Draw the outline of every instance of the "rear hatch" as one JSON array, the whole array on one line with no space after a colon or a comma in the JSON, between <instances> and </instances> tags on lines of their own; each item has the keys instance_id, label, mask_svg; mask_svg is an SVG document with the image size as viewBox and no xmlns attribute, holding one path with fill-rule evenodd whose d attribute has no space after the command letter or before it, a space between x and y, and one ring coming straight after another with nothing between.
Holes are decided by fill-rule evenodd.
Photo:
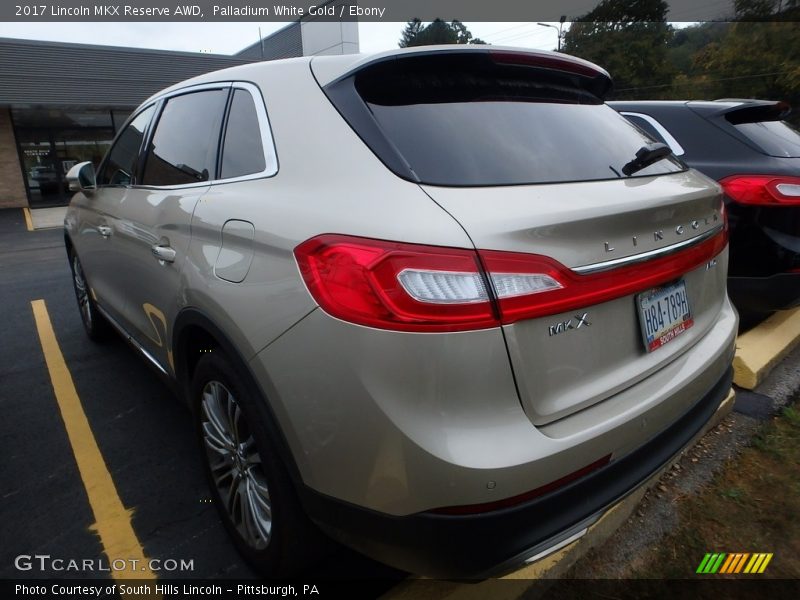
<instances>
[{"instance_id":1,"label":"rear hatch","mask_svg":"<svg viewBox=\"0 0 800 600\"><path fill-rule=\"evenodd\" d=\"M796 270L800 265L800 175L800 132L785 120L791 113L791 107L785 102L760 100L724 101L710 102L688 102L689 106L696 112L756 152L747 154L747 163L729 166L729 171L720 181L726 194L734 203L730 208L731 221L738 239L731 248L737 253L732 259L735 275L758 276ZM770 250L772 244L763 245L762 236L786 251L775 252ZM764 260L765 253L769 260Z\"/></svg>"},{"instance_id":2,"label":"rear hatch","mask_svg":"<svg viewBox=\"0 0 800 600\"><path fill-rule=\"evenodd\" d=\"M713 326L725 297L724 249L726 238L719 187L670 155L624 176L625 166L651 141L602 101L611 83L605 72L589 63L561 55L490 50L396 55L348 74L324 87L331 101L387 167L400 176L420 184L424 191L463 226L479 253L489 289L493 292L522 404L533 424L544 425L601 401L644 378L690 348Z\"/></svg>"}]
</instances>

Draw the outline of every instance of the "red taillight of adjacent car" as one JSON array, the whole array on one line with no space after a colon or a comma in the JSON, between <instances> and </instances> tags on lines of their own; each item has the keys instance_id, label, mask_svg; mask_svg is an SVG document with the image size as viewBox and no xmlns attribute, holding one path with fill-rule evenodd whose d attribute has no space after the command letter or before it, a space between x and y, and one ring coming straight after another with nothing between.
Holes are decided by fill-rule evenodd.
<instances>
[{"instance_id":1,"label":"red taillight of adjacent car","mask_svg":"<svg viewBox=\"0 0 800 600\"><path fill-rule=\"evenodd\" d=\"M765 175L734 175L723 179L719 182L727 195L734 201L740 204L766 206L800 205L800 177Z\"/></svg>"},{"instance_id":2,"label":"red taillight of adjacent car","mask_svg":"<svg viewBox=\"0 0 800 600\"><path fill-rule=\"evenodd\" d=\"M718 255L727 244L727 228L723 228L717 235L681 251L640 263L590 274L579 274L551 258L539 255L485 250L479 251L393 242L332 234L318 236L298 245L295 254L303 279L315 300L328 314L348 322L390 330L426 332L447 332L483 329L590 306L654 287L677 278Z\"/></svg>"}]
</instances>

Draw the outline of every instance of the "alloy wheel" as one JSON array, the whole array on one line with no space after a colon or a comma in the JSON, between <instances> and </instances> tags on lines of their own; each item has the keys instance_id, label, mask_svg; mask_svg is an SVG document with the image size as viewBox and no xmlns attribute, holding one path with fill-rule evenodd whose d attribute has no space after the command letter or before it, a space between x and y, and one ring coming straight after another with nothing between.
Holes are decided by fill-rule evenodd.
<instances>
[{"instance_id":1,"label":"alloy wheel","mask_svg":"<svg viewBox=\"0 0 800 600\"><path fill-rule=\"evenodd\" d=\"M218 381L209 381L203 388L201 406L201 423L204 445L212 478L224 508L237 530L248 545L259 550L268 547L272 529L272 504L261 461L254 438L247 425L246 419L234 395L224 384Z\"/></svg>"},{"instance_id":2,"label":"alloy wheel","mask_svg":"<svg viewBox=\"0 0 800 600\"><path fill-rule=\"evenodd\" d=\"M77 256L73 256L73 275L75 291L81 315L87 328L91 328L93 319L92 309L90 301L88 289L83 274L80 262Z\"/></svg>"}]
</instances>

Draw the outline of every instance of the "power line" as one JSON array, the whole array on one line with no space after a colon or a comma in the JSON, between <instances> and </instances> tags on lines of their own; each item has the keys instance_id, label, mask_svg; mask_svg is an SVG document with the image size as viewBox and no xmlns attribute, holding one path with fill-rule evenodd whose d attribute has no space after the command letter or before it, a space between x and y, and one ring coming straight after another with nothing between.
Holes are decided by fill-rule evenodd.
<instances>
[{"instance_id":1,"label":"power line","mask_svg":"<svg viewBox=\"0 0 800 600\"><path fill-rule=\"evenodd\" d=\"M793 72L793 70L786 70L784 71L774 72L751 75L729 77L700 81L692 81L684 83L674 83L658 85L626 88L614 90L617 92L638 91L643 90L676 87L695 86L733 80L752 79L763 77L787 74Z\"/></svg>"},{"instance_id":2,"label":"power line","mask_svg":"<svg viewBox=\"0 0 800 600\"><path fill-rule=\"evenodd\" d=\"M518 25L497 31L488 33L485 37L489 37L493 36L509 31L530 25L533 23L531 21L526 23L518 24Z\"/></svg>"},{"instance_id":3,"label":"power line","mask_svg":"<svg viewBox=\"0 0 800 600\"><path fill-rule=\"evenodd\" d=\"M486 38L490 39L494 42L500 42L509 39L517 37L521 35L527 35L535 33L539 33L537 29L530 29L528 30L518 31L513 33L498 37Z\"/></svg>"},{"instance_id":4,"label":"power line","mask_svg":"<svg viewBox=\"0 0 800 600\"><path fill-rule=\"evenodd\" d=\"M538 30L533 30L526 32L518 32L515 34L490 41L493 43L497 43L506 42L522 38L528 37L532 37L536 39L545 39L545 35L548 37L552 37L553 33L547 30L540 31Z\"/></svg>"}]
</instances>

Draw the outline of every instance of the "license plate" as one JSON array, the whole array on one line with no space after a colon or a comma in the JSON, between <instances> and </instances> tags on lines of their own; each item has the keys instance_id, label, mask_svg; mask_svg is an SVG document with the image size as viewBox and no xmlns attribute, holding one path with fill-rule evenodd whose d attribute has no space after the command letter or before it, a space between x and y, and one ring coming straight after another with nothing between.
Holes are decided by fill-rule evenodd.
<instances>
[{"instance_id":1,"label":"license plate","mask_svg":"<svg viewBox=\"0 0 800 600\"><path fill-rule=\"evenodd\" d=\"M637 302L643 339L648 352L652 352L671 341L691 327L693 322L687 296L685 282L682 280L674 284L642 293L637 296Z\"/></svg>"}]
</instances>

